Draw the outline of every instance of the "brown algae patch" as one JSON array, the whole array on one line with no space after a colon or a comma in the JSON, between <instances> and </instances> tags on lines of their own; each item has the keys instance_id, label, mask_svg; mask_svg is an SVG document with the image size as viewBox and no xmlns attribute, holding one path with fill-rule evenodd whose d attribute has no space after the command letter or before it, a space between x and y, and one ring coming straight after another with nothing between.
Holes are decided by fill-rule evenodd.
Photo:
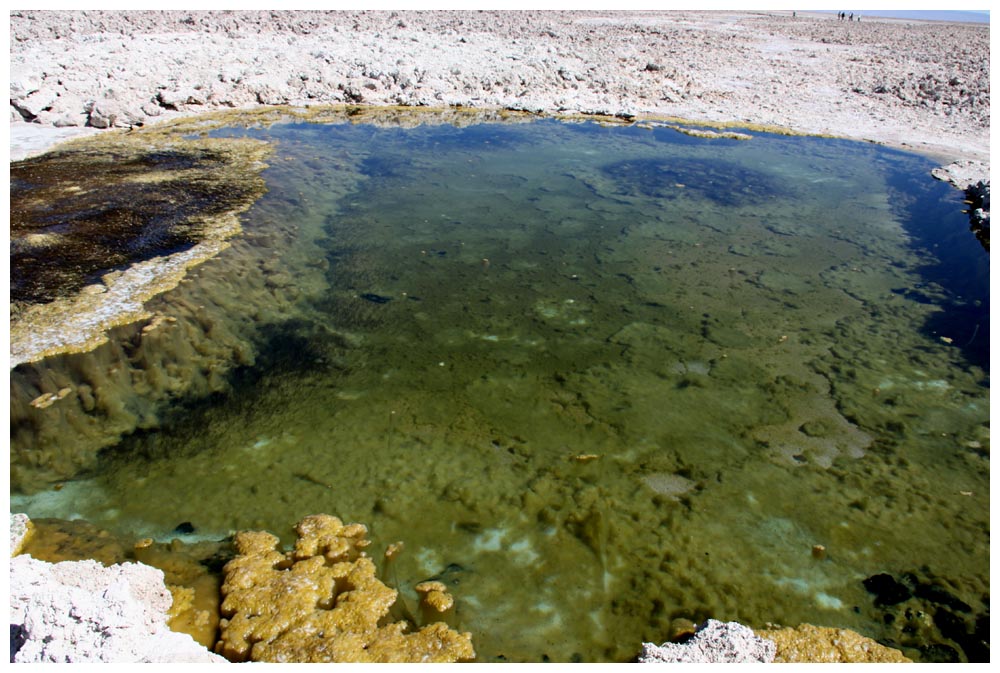
<instances>
[{"instance_id":1,"label":"brown algae patch","mask_svg":"<svg viewBox=\"0 0 1000 673\"><path fill-rule=\"evenodd\" d=\"M212 258L229 245L228 240L241 232L239 217L266 191L260 174L270 147L259 140L185 139L163 132L134 132L84 139L68 145L65 150L11 164L11 367L58 353L86 352L107 341L106 330L150 317L142 305L149 299L176 286L190 268Z\"/></svg>"}]
</instances>

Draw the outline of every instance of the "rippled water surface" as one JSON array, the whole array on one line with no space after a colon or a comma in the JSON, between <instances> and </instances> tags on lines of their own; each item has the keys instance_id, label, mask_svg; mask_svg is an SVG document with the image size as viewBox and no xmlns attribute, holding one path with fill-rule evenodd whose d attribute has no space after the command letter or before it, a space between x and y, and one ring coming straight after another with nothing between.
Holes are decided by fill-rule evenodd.
<instances>
[{"instance_id":1,"label":"rippled water surface","mask_svg":"<svg viewBox=\"0 0 1000 673\"><path fill-rule=\"evenodd\" d=\"M861 582L876 573L913 573L959 597L973 613L988 611L988 261L962 219L959 193L929 179L927 160L869 145L754 133L751 140L693 138L672 130L539 120L519 124L429 125L408 129L357 124L288 124L222 133L264 138L275 143L266 196L244 217L245 243L223 254L247 256L246 269L295 294L296 313L275 322L255 299L233 302L212 320L255 320L256 357L231 375L231 392L182 406L161 429L134 433L105 455L100 471L47 493L12 497L12 506L34 516L80 516L109 528L169 539L176 524L188 520L207 538L243 528L266 528L291 540L291 525L306 514L324 512L369 525L376 557L388 542L406 543L395 580L406 596L414 584L434 576L449 584L458 604L458 627L472 632L480 661L623 661L637 654L640 641L665 641L673 618L848 627L885 641L900 637ZM277 225L295 230L294 243L277 246L268 231ZM157 300L162 311L185 299L186 285Z\"/></svg>"}]
</instances>

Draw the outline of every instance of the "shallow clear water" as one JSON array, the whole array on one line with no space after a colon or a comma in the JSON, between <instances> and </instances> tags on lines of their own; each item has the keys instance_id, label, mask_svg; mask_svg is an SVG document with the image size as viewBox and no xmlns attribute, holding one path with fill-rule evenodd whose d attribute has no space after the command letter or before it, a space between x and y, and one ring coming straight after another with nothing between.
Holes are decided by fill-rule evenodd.
<instances>
[{"instance_id":1,"label":"shallow clear water","mask_svg":"<svg viewBox=\"0 0 1000 673\"><path fill-rule=\"evenodd\" d=\"M270 193L245 217L246 243L232 250L297 292L296 315L274 322L253 302L230 305L231 320L253 318L261 354L234 377L232 393L182 407L167 427L130 436L106 456L99 475L66 484L62 491L12 497L12 508L36 516L80 516L102 526L168 539L177 523L190 520L206 538L245 528L266 528L290 540L292 523L319 511L369 525L376 551L399 539L406 544L395 579L403 591L434 575L450 585L458 603L458 627L472 632L480 661L607 661L634 657L642 640L663 642L675 617L849 627L878 639L892 636L861 582L874 573L918 572L939 581L979 611L988 593L988 260L961 219L959 195L928 178L929 162L916 157L854 142L757 134L750 141L694 139L671 130L538 120L530 123L398 128L343 124L288 124L228 134L268 138L278 147L266 176ZM275 248L267 229L279 225L296 231L294 243ZM182 287L156 301L165 313L190 290Z\"/></svg>"}]
</instances>

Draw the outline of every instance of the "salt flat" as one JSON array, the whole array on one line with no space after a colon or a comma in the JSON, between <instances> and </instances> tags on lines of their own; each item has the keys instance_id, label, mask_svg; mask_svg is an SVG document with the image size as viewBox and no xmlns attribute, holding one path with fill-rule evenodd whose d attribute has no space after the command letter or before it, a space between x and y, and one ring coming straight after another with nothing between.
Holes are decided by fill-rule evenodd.
<instances>
[{"instance_id":1,"label":"salt flat","mask_svg":"<svg viewBox=\"0 0 1000 673\"><path fill-rule=\"evenodd\" d=\"M447 11L226 12L156 11L11 11L11 158L37 150L32 139L60 140L46 128L123 127L214 109L279 104L301 105L351 103L380 105L457 106L630 116L674 116L700 121L764 125L880 143L928 154L942 161L977 161L979 177L989 176L989 25L868 18L852 22L821 13L696 11Z\"/></svg>"}]
</instances>

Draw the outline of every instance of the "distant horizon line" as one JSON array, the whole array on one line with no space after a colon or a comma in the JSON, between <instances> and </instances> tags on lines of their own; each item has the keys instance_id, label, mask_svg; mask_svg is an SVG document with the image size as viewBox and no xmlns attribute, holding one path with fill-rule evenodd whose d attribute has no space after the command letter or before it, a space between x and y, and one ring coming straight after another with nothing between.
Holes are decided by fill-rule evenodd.
<instances>
[{"instance_id":1,"label":"distant horizon line","mask_svg":"<svg viewBox=\"0 0 1000 673\"><path fill-rule=\"evenodd\" d=\"M866 10L853 9L841 10L818 9L810 10L800 10L804 12L825 13L832 14L840 12L862 16L932 21L959 22L990 23L990 10L896 10L890 9L880 10L876 9Z\"/></svg>"}]
</instances>

